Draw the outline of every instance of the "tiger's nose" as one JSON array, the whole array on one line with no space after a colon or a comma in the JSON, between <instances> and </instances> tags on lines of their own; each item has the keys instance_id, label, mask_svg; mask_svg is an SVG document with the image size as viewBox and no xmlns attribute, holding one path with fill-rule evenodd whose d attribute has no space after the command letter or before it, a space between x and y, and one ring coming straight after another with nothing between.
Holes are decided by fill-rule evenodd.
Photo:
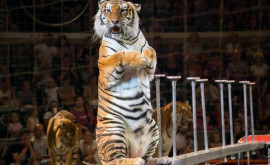
<instances>
[{"instance_id":1,"label":"tiger's nose","mask_svg":"<svg viewBox=\"0 0 270 165\"><path fill-rule=\"evenodd\" d=\"M119 20L117 19L113 20L110 21L114 24L120 23L119 22Z\"/></svg>"}]
</instances>

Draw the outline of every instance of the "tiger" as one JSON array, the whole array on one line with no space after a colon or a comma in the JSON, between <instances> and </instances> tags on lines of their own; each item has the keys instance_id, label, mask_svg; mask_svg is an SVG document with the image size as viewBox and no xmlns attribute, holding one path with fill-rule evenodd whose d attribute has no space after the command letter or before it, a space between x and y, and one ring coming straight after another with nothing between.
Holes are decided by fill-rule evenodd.
<instances>
[{"instance_id":1,"label":"tiger","mask_svg":"<svg viewBox=\"0 0 270 165\"><path fill-rule=\"evenodd\" d=\"M159 137L158 129L155 121L152 117L153 110L151 105L150 96L150 82L153 78L157 62L155 50L150 46L139 28L139 18L138 13L141 7L140 5L122 0L101 0L98 5L99 9L94 18L94 24L95 36L102 39L99 51L98 66L99 70L98 87L98 109L96 133L96 139L98 152L101 162L105 165L141 165L150 160L157 146Z\"/></svg>"},{"instance_id":2,"label":"tiger","mask_svg":"<svg viewBox=\"0 0 270 165\"><path fill-rule=\"evenodd\" d=\"M160 113L161 111L161 123L162 151L162 156L168 156L171 150L173 142L172 136L173 128L173 116L172 112L173 108L173 104L172 102L161 108ZM190 106L188 101L183 102L177 101L176 104L176 110L177 118L176 116L177 121L176 124L176 128L178 128L180 126L187 126L190 121L191 123L193 115L191 110L191 106ZM156 108L153 112L153 117L156 122L157 120L157 110ZM158 149L157 147L154 157L158 157Z\"/></svg>"},{"instance_id":3,"label":"tiger","mask_svg":"<svg viewBox=\"0 0 270 165\"><path fill-rule=\"evenodd\" d=\"M55 116L50 119L48 125L47 129L48 149L50 158L52 159L53 165L74 165L78 163L79 161L79 157L78 153L79 149L78 146L81 138L81 134L82 134L80 126L76 117L69 112L65 110L60 110Z\"/></svg>"}]
</instances>

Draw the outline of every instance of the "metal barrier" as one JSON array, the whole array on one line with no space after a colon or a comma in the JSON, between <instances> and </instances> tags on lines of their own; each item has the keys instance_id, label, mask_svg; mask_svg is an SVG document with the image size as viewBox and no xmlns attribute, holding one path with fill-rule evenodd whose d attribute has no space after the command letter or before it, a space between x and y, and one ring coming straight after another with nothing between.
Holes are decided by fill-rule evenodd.
<instances>
[{"instance_id":1,"label":"metal barrier","mask_svg":"<svg viewBox=\"0 0 270 165\"><path fill-rule=\"evenodd\" d=\"M172 81L173 114L173 165L188 165L200 163L205 162L205 164L209 164L209 160L220 158L224 158L225 162L230 155L230 159L235 159L234 154L238 154L238 165L240 161L241 153L247 152L247 157L249 157L249 151L253 151L257 149L261 149L265 147L266 142L254 142L254 129L253 108L252 87L256 83L247 81L241 81L238 83L243 84L244 107L245 129L245 143L234 144L233 139L233 127L232 106L231 85L236 82L233 80L217 80L214 82L218 83L220 90L221 117L222 135L222 146L208 149L208 140L206 118L206 114L204 92L204 84L209 80L205 79L201 79L198 77L188 77L187 80L191 82L192 94L193 127L194 147L194 152L186 154L176 156L176 104L176 81L182 77L180 76L167 76L167 80L168 79ZM196 111L196 107L195 84L196 82L200 83L201 92L201 96L203 119L204 143L205 149L198 152L197 132ZM223 89L224 84L227 84L228 88L229 117L230 125L230 144L226 146L225 135L224 106ZM155 75L156 83L156 100L158 113L157 114L158 123L160 135L161 135L161 130L160 123L162 118L160 115L160 91L159 87L160 83L160 77L164 77L164 75ZM251 142L248 142L248 136L247 97L246 91L248 85L249 86L251 126L252 140ZM162 150L162 143L159 143L159 157L161 157ZM249 164L249 161L246 162ZM270 160L268 163L270 164Z\"/></svg>"}]
</instances>

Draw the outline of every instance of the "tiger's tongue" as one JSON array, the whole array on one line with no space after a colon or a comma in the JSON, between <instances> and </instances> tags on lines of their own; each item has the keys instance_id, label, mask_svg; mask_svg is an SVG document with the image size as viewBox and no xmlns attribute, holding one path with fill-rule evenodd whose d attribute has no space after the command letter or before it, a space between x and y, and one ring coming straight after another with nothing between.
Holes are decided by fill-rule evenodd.
<instances>
[{"instance_id":1,"label":"tiger's tongue","mask_svg":"<svg viewBox=\"0 0 270 165\"><path fill-rule=\"evenodd\" d=\"M113 27L112 28L112 32L120 33L121 31L121 29L119 27L115 26Z\"/></svg>"}]
</instances>

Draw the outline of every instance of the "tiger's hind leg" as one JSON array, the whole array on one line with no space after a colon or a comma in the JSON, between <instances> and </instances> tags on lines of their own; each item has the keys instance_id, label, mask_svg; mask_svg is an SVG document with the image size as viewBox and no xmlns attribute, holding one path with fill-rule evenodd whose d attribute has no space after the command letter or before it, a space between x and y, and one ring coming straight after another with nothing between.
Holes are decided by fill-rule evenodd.
<instances>
[{"instance_id":1,"label":"tiger's hind leg","mask_svg":"<svg viewBox=\"0 0 270 165\"><path fill-rule=\"evenodd\" d=\"M144 165L145 163L145 161L141 158L121 158L123 159L118 159L108 162L101 161L102 163L102 165Z\"/></svg>"},{"instance_id":2,"label":"tiger's hind leg","mask_svg":"<svg viewBox=\"0 0 270 165\"><path fill-rule=\"evenodd\" d=\"M127 145L126 137L124 136L125 128L122 124L111 126L106 127L108 128L99 127L100 122L96 130L96 135L98 151L99 156L102 163L102 165L144 165L145 161L141 158L140 157L134 158L128 158L127 153L129 149Z\"/></svg>"}]
</instances>

